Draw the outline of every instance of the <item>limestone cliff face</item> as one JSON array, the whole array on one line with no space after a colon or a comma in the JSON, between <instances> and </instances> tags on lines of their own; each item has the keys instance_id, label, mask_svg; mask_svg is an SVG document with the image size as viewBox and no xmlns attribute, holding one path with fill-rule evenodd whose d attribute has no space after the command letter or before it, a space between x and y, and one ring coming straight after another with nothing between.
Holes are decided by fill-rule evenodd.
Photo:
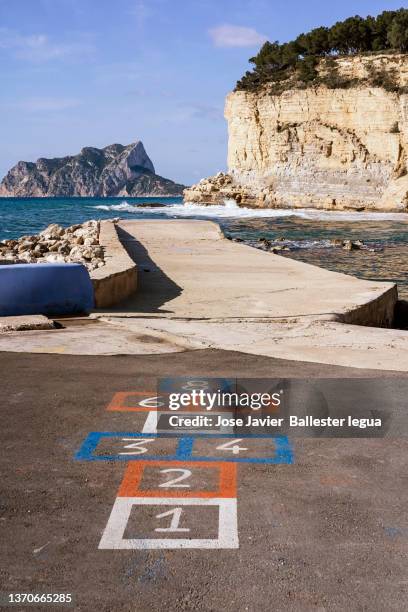
<instances>
[{"instance_id":1,"label":"limestone cliff face","mask_svg":"<svg viewBox=\"0 0 408 612\"><path fill-rule=\"evenodd\" d=\"M52 159L40 158L35 163L20 161L9 171L0 184L0 196L32 197L53 196L140 196L181 195L184 186L155 174L155 169L140 140L127 146L114 144L101 149L90 147L83 148L78 155Z\"/></svg>"},{"instance_id":2,"label":"limestone cliff face","mask_svg":"<svg viewBox=\"0 0 408 612\"><path fill-rule=\"evenodd\" d=\"M383 73L391 75L400 88L408 84L408 55L369 58L349 58L336 61L338 73L352 82L352 86L332 89L325 86L286 90L279 94L273 93L273 87L265 87L259 92L235 91L227 96L225 111L229 133L228 158L229 174L208 179L185 191L185 200L211 203L230 197L245 205L264 207L313 207L330 209L383 210L408 211L408 184L407 165L408 139L408 94L388 91L383 87L368 85L367 77L380 67Z\"/></svg>"}]
</instances>

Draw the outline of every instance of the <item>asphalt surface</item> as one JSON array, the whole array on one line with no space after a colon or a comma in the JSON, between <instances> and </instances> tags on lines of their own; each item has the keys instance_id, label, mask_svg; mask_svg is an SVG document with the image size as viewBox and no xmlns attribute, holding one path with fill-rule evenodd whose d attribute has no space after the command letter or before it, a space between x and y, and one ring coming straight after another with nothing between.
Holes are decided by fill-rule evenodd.
<instances>
[{"instance_id":1,"label":"asphalt surface","mask_svg":"<svg viewBox=\"0 0 408 612\"><path fill-rule=\"evenodd\" d=\"M0 353L0 387L2 392L1 577L1 592L73 593L75 610L124 611L234 610L397 611L407 610L408 494L407 439L293 439L294 464L240 464L229 468L229 486L234 489L234 469L236 473L239 549L120 550L98 549L127 467L127 461L81 461L73 458L90 432L140 432L148 412L110 411L106 409L116 392L136 391L151 392L159 376L304 377L401 377L401 373L369 371L288 361L222 351L206 350L163 355L98 357L38 354ZM218 531L218 510L209 505L185 508L178 528L189 529L188 538L215 539ZM153 504L141 508L135 505L129 515L124 538L169 537L153 527L158 516L172 508ZM192 489L209 493L217 487L217 477L211 464L192 469ZM139 485L142 491L158 490L157 470L164 466L149 464ZM165 461L169 440L156 452ZM161 528L167 528L174 515L160 518ZM38 606L30 609L47 610L56 606ZM169 473L168 480L178 475Z\"/></svg>"}]
</instances>

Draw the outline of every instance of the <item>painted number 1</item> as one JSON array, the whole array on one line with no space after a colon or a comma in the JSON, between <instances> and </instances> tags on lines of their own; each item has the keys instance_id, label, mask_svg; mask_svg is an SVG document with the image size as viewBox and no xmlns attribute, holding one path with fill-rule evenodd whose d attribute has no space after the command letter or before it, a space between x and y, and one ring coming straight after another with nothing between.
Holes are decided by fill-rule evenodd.
<instances>
[{"instance_id":1,"label":"painted number 1","mask_svg":"<svg viewBox=\"0 0 408 612\"><path fill-rule=\"evenodd\" d=\"M178 507L155 516L156 519L164 518L169 516L173 517L171 519L170 526L165 528L156 528L155 530L156 532L167 533L184 532L188 532L191 530L188 528L183 528L179 527L181 516L183 511L181 507Z\"/></svg>"}]
</instances>

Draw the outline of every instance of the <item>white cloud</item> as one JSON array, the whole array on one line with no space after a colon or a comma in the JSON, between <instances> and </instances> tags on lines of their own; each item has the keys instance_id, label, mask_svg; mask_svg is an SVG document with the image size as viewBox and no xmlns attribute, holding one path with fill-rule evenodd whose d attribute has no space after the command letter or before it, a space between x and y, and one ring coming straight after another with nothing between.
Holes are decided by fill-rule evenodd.
<instances>
[{"instance_id":1,"label":"white cloud","mask_svg":"<svg viewBox=\"0 0 408 612\"><path fill-rule=\"evenodd\" d=\"M0 28L0 49L8 50L17 58L37 62L41 62L69 57L82 55L90 52L94 49L89 42L81 41L70 43L53 43L46 34L41 34L23 35L16 31L5 28Z\"/></svg>"},{"instance_id":2,"label":"white cloud","mask_svg":"<svg viewBox=\"0 0 408 612\"><path fill-rule=\"evenodd\" d=\"M81 101L75 98L42 97L30 97L19 102L16 106L23 110L31 112L45 112L60 111L74 108L80 105Z\"/></svg>"},{"instance_id":3,"label":"white cloud","mask_svg":"<svg viewBox=\"0 0 408 612\"><path fill-rule=\"evenodd\" d=\"M253 28L241 26L236 26L228 24L224 24L210 29L208 33L212 39L215 46L220 47L255 47L261 45L267 40L266 36L258 32Z\"/></svg>"}]
</instances>

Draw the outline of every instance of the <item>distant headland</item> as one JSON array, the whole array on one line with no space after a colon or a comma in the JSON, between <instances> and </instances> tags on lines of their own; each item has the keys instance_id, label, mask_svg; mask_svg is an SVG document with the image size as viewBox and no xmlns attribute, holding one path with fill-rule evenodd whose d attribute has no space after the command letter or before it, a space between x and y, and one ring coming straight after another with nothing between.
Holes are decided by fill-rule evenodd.
<instances>
[{"instance_id":1,"label":"distant headland","mask_svg":"<svg viewBox=\"0 0 408 612\"><path fill-rule=\"evenodd\" d=\"M146 152L141 141L137 141L126 146L119 144L113 144L101 149L93 147L84 147L78 155L51 159L41 158L34 162L19 161L7 174L0 183L0 197L107 197L124 196L133 197L156 196L181 196L185 186L174 182L156 174L154 166Z\"/></svg>"}]
</instances>

